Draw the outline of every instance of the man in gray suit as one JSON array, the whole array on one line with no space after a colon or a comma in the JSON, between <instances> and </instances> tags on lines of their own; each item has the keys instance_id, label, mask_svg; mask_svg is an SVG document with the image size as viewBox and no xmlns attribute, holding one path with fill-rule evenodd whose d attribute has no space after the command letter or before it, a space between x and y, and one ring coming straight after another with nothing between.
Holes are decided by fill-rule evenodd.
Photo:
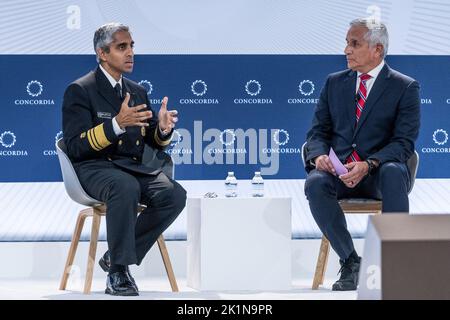
<instances>
[{"instance_id":1,"label":"man in gray suit","mask_svg":"<svg viewBox=\"0 0 450 320\"><path fill-rule=\"evenodd\" d=\"M315 110L311 128L307 135L306 154L306 168L308 175L305 184L305 191L314 219L340 258L340 279L332 286L333 291L356 290L358 282L360 259L354 248L351 236L348 232L344 214L338 203L338 199L350 197L365 197L383 200L382 212L409 212L408 190L411 180L405 163L413 154L420 124L420 109L419 86L417 81L390 68L384 60L388 49L388 33L384 23L358 19L351 22L346 38L347 44L345 52L349 69L329 75L323 88ZM329 157L330 148L333 148L340 161L344 163L349 172L338 177Z\"/></svg>"},{"instance_id":2,"label":"man in gray suit","mask_svg":"<svg viewBox=\"0 0 450 320\"><path fill-rule=\"evenodd\" d=\"M83 187L89 195L106 203L107 207L106 221L108 249L99 262L104 271L108 271L106 293L113 295L138 295L138 288L127 267L132 264L139 265L158 237L176 218L185 206L186 192L181 185L164 174L161 169L147 166L143 163L144 145L156 150L162 150L170 143L173 130L178 118L177 112L167 110L167 96L163 100L162 106L156 115L151 108L146 90L134 82L122 76L123 72L132 72L134 63L133 40L127 26L115 22L100 27L95 33L93 42L99 65L96 70L89 73L69 85L64 94L63 107L63 133L69 156ZM143 203L148 207L137 217L137 203Z\"/></svg>"}]
</instances>

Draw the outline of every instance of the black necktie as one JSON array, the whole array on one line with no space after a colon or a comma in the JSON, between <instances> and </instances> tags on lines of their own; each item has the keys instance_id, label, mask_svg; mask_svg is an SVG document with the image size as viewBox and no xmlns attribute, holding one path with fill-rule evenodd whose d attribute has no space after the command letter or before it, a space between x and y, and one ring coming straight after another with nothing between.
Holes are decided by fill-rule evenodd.
<instances>
[{"instance_id":1,"label":"black necktie","mask_svg":"<svg viewBox=\"0 0 450 320\"><path fill-rule=\"evenodd\" d=\"M114 88L119 99L122 100L122 92L121 85L118 83L117 83Z\"/></svg>"}]
</instances>

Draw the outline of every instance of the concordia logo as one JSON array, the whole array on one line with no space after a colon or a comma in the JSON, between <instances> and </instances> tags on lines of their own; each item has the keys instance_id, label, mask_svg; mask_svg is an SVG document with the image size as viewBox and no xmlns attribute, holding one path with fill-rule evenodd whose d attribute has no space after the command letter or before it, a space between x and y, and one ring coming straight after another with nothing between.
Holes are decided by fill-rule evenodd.
<instances>
[{"instance_id":1,"label":"concordia logo","mask_svg":"<svg viewBox=\"0 0 450 320\"><path fill-rule=\"evenodd\" d=\"M314 92L315 91L315 87L314 83L310 80L304 80L300 82L298 86L298 90L303 97L301 98L289 98L288 101L289 104L315 104L319 101L318 100L317 98L312 98L311 96Z\"/></svg>"},{"instance_id":2,"label":"concordia logo","mask_svg":"<svg viewBox=\"0 0 450 320\"><path fill-rule=\"evenodd\" d=\"M148 96L149 96L149 100L152 105L161 105L162 103L162 98L159 99L155 98L151 98L150 96L152 93L154 89L154 88L151 82L147 80L141 80L138 84L142 86L146 91Z\"/></svg>"},{"instance_id":3,"label":"concordia logo","mask_svg":"<svg viewBox=\"0 0 450 320\"><path fill-rule=\"evenodd\" d=\"M219 100L216 98L204 98L203 96L207 93L208 89L208 87L205 81L201 80L197 80L193 81L190 87L192 94L198 98L182 98L179 100L180 104L219 104Z\"/></svg>"},{"instance_id":4,"label":"concordia logo","mask_svg":"<svg viewBox=\"0 0 450 320\"><path fill-rule=\"evenodd\" d=\"M191 154L193 153L192 148L189 148L178 146L183 142L184 138L180 131L184 129L177 130L179 129L175 129L173 133L173 134L169 149L167 149L167 153L171 154L171 155L175 154L179 155L186 154Z\"/></svg>"},{"instance_id":5,"label":"concordia logo","mask_svg":"<svg viewBox=\"0 0 450 320\"><path fill-rule=\"evenodd\" d=\"M15 105L23 106L27 106L31 105L32 106L51 105L55 105L55 103L53 99L15 99L14 102ZM33 98L36 98L41 96L44 90L42 83L36 80L32 80L27 83L26 87L26 91L29 96Z\"/></svg>"},{"instance_id":6,"label":"concordia logo","mask_svg":"<svg viewBox=\"0 0 450 320\"><path fill-rule=\"evenodd\" d=\"M57 156L57 151L54 149L50 149L48 150L43 150L43 155L46 156ZM54 141L55 145L57 141L63 137L63 133L64 132L60 131L55 135Z\"/></svg>"},{"instance_id":7,"label":"concordia logo","mask_svg":"<svg viewBox=\"0 0 450 320\"><path fill-rule=\"evenodd\" d=\"M8 150L4 150L0 149L0 156L28 156L28 152L24 150L20 150L10 149L17 143L16 136L13 132L9 131L4 131L0 136L0 143L3 147L7 149Z\"/></svg>"},{"instance_id":8,"label":"concordia logo","mask_svg":"<svg viewBox=\"0 0 450 320\"><path fill-rule=\"evenodd\" d=\"M192 130L181 128L177 129L183 138L176 145L173 152L171 152L173 161L176 165L181 164L197 164L212 165L221 164L234 165L257 164L261 165L261 174L266 175L274 175L278 173L280 164L280 153L300 153L300 148L280 148L288 143L289 139L289 135L285 129L261 129L251 128L245 129L241 128L220 130L216 128L210 128L203 130L203 121L194 121L194 126ZM193 152L176 152L182 150L193 150Z\"/></svg>"},{"instance_id":9,"label":"concordia logo","mask_svg":"<svg viewBox=\"0 0 450 320\"><path fill-rule=\"evenodd\" d=\"M448 141L448 134L446 130L442 129L436 129L433 133L432 137L433 141L438 147L432 146L434 147L424 147L421 149L422 153L450 153L450 148L444 146Z\"/></svg>"},{"instance_id":10,"label":"concordia logo","mask_svg":"<svg viewBox=\"0 0 450 320\"><path fill-rule=\"evenodd\" d=\"M235 98L233 102L235 103L233 104L271 104L273 103L271 98L255 98L261 93L262 89L262 86L260 82L256 80L248 80L244 86L244 89L247 94L248 95L252 97L253 98Z\"/></svg>"},{"instance_id":11,"label":"concordia logo","mask_svg":"<svg viewBox=\"0 0 450 320\"><path fill-rule=\"evenodd\" d=\"M207 148L206 150L210 155L223 154L243 154L247 153L247 151L245 147L238 148L234 148L234 146L236 139L236 135L233 129L226 129L222 131L221 131L219 136L219 140L222 146L220 147L215 147Z\"/></svg>"},{"instance_id":12,"label":"concordia logo","mask_svg":"<svg viewBox=\"0 0 450 320\"><path fill-rule=\"evenodd\" d=\"M273 133L272 137L274 144L275 142L276 147L262 149L264 153L275 153L292 154L296 154L301 153L301 149L299 148L290 148L282 147L288 144L290 137L290 136L287 130L283 129L276 129Z\"/></svg>"},{"instance_id":13,"label":"concordia logo","mask_svg":"<svg viewBox=\"0 0 450 320\"><path fill-rule=\"evenodd\" d=\"M4 131L0 136L0 142L3 147L7 148L11 148L16 142L16 137L14 133L10 131Z\"/></svg>"},{"instance_id":14,"label":"concordia logo","mask_svg":"<svg viewBox=\"0 0 450 320\"><path fill-rule=\"evenodd\" d=\"M446 131L442 129L438 129L434 131L433 136L433 141L438 145L444 145L448 140L448 135Z\"/></svg>"},{"instance_id":15,"label":"concordia logo","mask_svg":"<svg viewBox=\"0 0 450 320\"><path fill-rule=\"evenodd\" d=\"M138 84L142 86L146 90L148 95L152 95L151 94L153 90L153 86L150 81L146 80L141 80Z\"/></svg>"},{"instance_id":16,"label":"concordia logo","mask_svg":"<svg viewBox=\"0 0 450 320\"><path fill-rule=\"evenodd\" d=\"M421 104L432 104L432 99L430 98L421 98L420 101L421 99Z\"/></svg>"}]
</instances>

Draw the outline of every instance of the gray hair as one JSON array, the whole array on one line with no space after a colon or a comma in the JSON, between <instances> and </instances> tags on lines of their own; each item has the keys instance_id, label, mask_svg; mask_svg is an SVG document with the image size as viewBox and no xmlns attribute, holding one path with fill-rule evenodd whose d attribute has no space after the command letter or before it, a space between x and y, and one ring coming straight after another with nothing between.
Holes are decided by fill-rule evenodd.
<instances>
[{"instance_id":1,"label":"gray hair","mask_svg":"<svg viewBox=\"0 0 450 320\"><path fill-rule=\"evenodd\" d=\"M370 44L368 45L372 47L380 43L383 47L383 58L385 58L387 54L388 50L389 42L389 37L387 29L384 23L381 22L374 19L360 18L354 20L349 23L351 27L355 26L359 26L366 27L369 31L364 35L364 39Z\"/></svg>"},{"instance_id":2,"label":"gray hair","mask_svg":"<svg viewBox=\"0 0 450 320\"><path fill-rule=\"evenodd\" d=\"M100 48L106 52L109 52L110 48L109 49L110 44L114 41L114 37L113 37L116 32L123 31L130 32L128 26L119 23L113 22L102 25L99 29L97 29L94 35L93 41L94 49L96 53L96 58L97 62L101 62L100 61L97 51Z\"/></svg>"}]
</instances>

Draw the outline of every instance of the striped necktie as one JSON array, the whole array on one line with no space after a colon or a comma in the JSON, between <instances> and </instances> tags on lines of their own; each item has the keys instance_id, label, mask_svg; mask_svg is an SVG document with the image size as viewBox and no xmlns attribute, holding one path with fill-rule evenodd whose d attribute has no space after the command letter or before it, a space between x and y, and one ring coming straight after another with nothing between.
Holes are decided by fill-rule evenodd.
<instances>
[{"instance_id":1,"label":"striped necktie","mask_svg":"<svg viewBox=\"0 0 450 320\"><path fill-rule=\"evenodd\" d=\"M364 108L367 97L367 88L366 81L373 77L367 74L361 74L360 77L360 82L357 95L356 114L356 126L358 123L361 115ZM353 151L346 161L348 163L359 161L361 161L361 159L355 149Z\"/></svg>"}]
</instances>

